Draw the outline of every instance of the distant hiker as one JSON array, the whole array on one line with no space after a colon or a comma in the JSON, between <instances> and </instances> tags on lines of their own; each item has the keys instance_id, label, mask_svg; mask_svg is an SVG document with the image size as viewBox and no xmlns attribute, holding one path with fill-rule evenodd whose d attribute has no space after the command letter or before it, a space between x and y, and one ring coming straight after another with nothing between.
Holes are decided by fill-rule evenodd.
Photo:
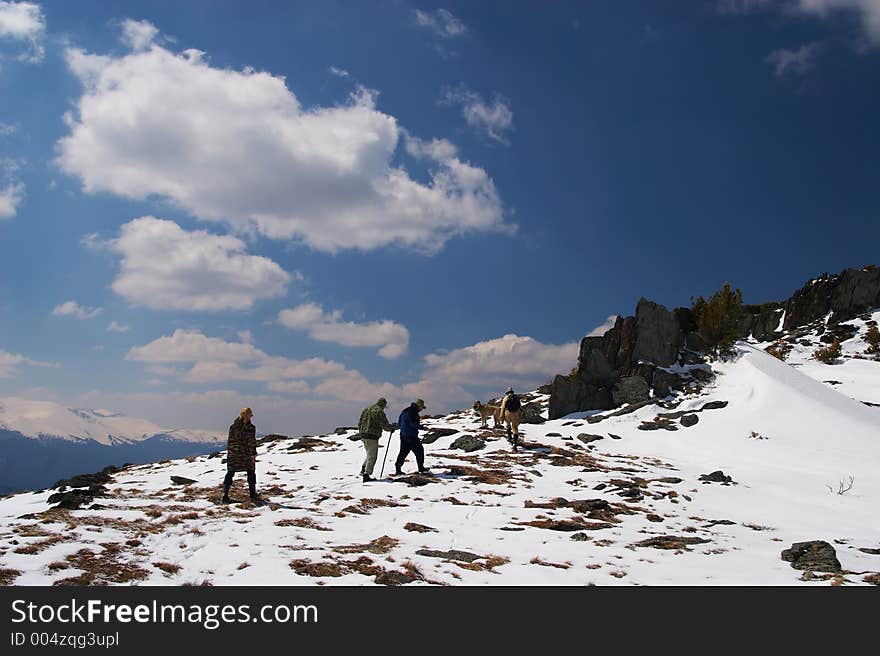
<instances>
[{"instance_id":1,"label":"distant hiker","mask_svg":"<svg viewBox=\"0 0 880 656\"><path fill-rule=\"evenodd\" d=\"M251 500L257 505L263 505L263 501L256 492L256 483L255 468L257 452L256 447L256 428L252 422L253 412L251 408L245 406L228 430L227 473L225 476L222 503L230 503L229 491L232 484L234 473L241 471L246 472Z\"/></svg>"},{"instance_id":2,"label":"distant hiker","mask_svg":"<svg viewBox=\"0 0 880 656\"><path fill-rule=\"evenodd\" d=\"M398 422L400 430L400 441L401 445L399 454L396 460L396 475L402 474L402 466L410 452L415 453L419 473L431 473L424 466L424 448L419 438L420 420L419 412L425 409L425 402L421 399L417 399L400 413Z\"/></svg>"},{"instance_id":3,"label":"distant hiker","mask_svg":"<svg viewBox=\"0 0 880 656\"><path fill-rule=\"evenodd\" d=\"M518 449L519 433L519 427L521 416L521 405L519 397L514 391L512 387L509 387L501 402L501 418L506 425L507 439L512 441L514 451Z\"/></svg>"},{"instance_id":4,"label":"distant hiker","mask_svg":"<svg viewBox=\"0 0 880 656\"><path fill-rule=\"evenodd\" d=\"M358 428L366 453L366 457L360 473L364 482L375 480L372 475L378 454L378 442L382 432L386 430L393 432L397 427L389 423L385 414L387 403L386 399L380 397L376 403L364 409L360 416Z\"/></svg>"}]
</instances>

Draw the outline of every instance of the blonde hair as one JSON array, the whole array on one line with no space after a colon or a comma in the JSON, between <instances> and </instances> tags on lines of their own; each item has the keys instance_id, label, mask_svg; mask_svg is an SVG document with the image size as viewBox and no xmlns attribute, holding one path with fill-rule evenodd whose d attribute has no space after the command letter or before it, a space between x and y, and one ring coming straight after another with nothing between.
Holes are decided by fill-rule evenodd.
<instances>
[{"instance_id":1,"label":"blonde hair","mask_svg":"<svg viewBox=\"0 0 880 656\"><path fill-rule=\"evenodd\" d=\"M240 412L240 417L243 419L248 419L253 416L253 412L251 408L249 407L244 407Z\"/></svg>"}]
</instances>

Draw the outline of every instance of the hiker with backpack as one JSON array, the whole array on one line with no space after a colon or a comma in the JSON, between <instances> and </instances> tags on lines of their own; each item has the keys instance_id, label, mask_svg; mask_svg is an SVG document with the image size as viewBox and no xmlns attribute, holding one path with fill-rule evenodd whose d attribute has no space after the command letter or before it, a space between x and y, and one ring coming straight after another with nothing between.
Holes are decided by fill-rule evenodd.
<instances>
[{"instance_id":1,"label":"hiker with backpack","mask_svg":"<svg viewBox=\"0 0 880 656\"><path fill-rule=\"evenodd\" d=\"M400 431L400 451L395 463L396 467L395 475L403 475L402 466L411 451L415 455L419 473L429 474L430 470L424 467L424 448L419 438L420 422L419 412L425 409L425 402L421 399L417 399L402 411L398 420Z\"/></svg>"},{"instance_id":2,"label":"hiker with backpack","mask_svg":"<svg viewBox=\"0 0 880 656\"><path fill-rule=\"evenodd\" d=\"M366 452L366 456L360 472L364 483L375 480L372 476L374 468L378 455L378 443L383 431L387 430L392 432L398 427L389 423L385 414L385 409L387 405L387 400L381 396L376 403L364 409L359 417L358 430Z\"/></svg>"},{"instance_id":3,"label":"hiker with backpack","mask_svg":"<svg viewBox=\"0 0 880 656\"><path fill-rule=\"evenodd\" d=\"M256 493L256 483L255 468L257 452L256 443L256 428L252 422L253 412L251 408L244 407L229 429L227 449L227 473L224 480L223 489L222 503L230 503L229 492L235 473L241 471L246 472L250 496L253 503L257 505L263 505L265 501Z\"/></svg>"},{"instance_id":4,"label":"hiker with backpack","mask_svg":"<svg viewBox=\"0 0 880 656\"><path fill-rule=\"evenodd\" d=\"M518 451L519 433L519 427L521 415L521 405L519 397L514 391L512 387L509 387L501 402L501 406L500 413L502 420L506 425L507 439L512 442L514 451Z\"/></svg>"}]
</instances>

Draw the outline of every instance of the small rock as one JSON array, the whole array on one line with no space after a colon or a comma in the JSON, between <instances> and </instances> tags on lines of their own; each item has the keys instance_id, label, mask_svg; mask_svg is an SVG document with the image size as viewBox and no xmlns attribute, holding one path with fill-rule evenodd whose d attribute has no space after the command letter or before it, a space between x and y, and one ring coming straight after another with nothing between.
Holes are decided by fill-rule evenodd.
<instances>
[{"instance_id":1,"label":"small rock","mask_svg":"<svg viewBox=\"0 0 880 656\"><path fill-rule=\"evenodd\" d=\"M550 432L546 434L546 437L560 437L563 436L559 433L554 432Z\"/></svg>"},{"instance_id":2,"label":"small rock","mask_svg":"<svg viewBox=\"0 0 880 656\"><path fill-rule=\"evenodd\" d=\"M602 435L582 433L577 435L577 439L585 443L589 443L595 441L604 439Z\"/></svg>"},{"instance_id":3,"label":"small rock","mask_svg":"<svg viewBox=\"0 0 880 656\"><path fill-rule=\"evenodd\" d=\"M173 484L180 485L188 485L196 483L198 481L184 477L171 475L171 480Z\"/></svg>"},{"instance_id":4,"label":"small rock","mask_svg":"<svg viewBox=\"0 0 880 656\"><path fill-rule=\"evenodd\" d=\"M656 522L660 522L664 521L663 518L658 515L653 513L650 513L646 515L646 517L649 521Z\"/></svg>"},{"instance_id":5,"label":"small rock","mask_svg":"<svg viewBox=\"0 0 880 656\"><path fill-rule=\"evenodd\" d=\"M685 427L689 427L694 425L698 423L699 417L695 414L691 414L685 415L680 419L680 424Z\"/></svg>"},{"instance_id":6,"label":"small rock","mask_svg":"<svg viewBox=\"0 0 880 656\"><path fill-rule=\"evenodd\" d=\"M788 549L782 551L781 558L790 563L794 569L825 572L840 572L842 568L840 563L836 557L836 552L830 544L821 540L816 540L805 542L795 543Z\"/></svg>"},{"instance_id":7,"label":"small rock","mask_svg":"<svg viewBox=\"0 0 880 656\"><path fill-rule=\"evenodd\" d=\"M435 558L459 561L470 563L484 557L473 553L459 550L442 551L426 549L420 549L415 552L418 555Z\"/></svg>"},{"instance_id":8,"label":"small rock","mask_svg":"<svg viewBox=\"0 0 880 656\"><path fill-rule=\"evenodd\" d=\"M459 432L459 430L443 428L433 428L424 432L420 440L424 444L431 444L440 438L453 435Z\"/></svg>"},{"instance_id":9,"label":"small rock","mask_svg":"<svg viewBox=\"0 0 880 656\"><path fill-rule=\"evenodd\" d=\"M575 541L589 541L591 538L586 534L582 532L578 532L571 534L570 538Z\"/></svg>"},{"instance_id":10,"label":"small rock","mask_svg":"<svg viewBox=\"0 0 880 656\"><path fill-rule=\"evenodd\" d=\"M725 408L729 402L727 401L711 401L704 404L700 409L700 411L706 410L719 409Z\"/></svg>"},{"instance_id":11,"label":"small rock","mask_svg":"<svg viewBox=\"0 0 880 656\"><path fill-rule=\"evenodd\" d=\"M466 452L470 452L482 449L485 445L484 441L471 435L466 435L456 439L449 447L451 449L461 449Z\"/></svg>"},{"instance_id":12,"label":"small rock","mask_svg":"<svg viewBox=\"0 0 880 656\"><path fill-rule=\"evenodd\" d=\"M714 482L721 483L727 483L725 484L733 483L733 479L729 476L724 474L720 469L709 474L705 474L700 476L698 480L702 481L706 483Z\"/></svg>"}]
</instances>

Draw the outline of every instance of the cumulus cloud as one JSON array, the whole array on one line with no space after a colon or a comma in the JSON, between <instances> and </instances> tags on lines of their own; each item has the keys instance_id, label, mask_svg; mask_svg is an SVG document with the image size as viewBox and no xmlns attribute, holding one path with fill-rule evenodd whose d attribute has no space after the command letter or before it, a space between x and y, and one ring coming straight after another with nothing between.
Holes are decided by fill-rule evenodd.
<instances>
[{"instance_id":1,"label":"cumulus cloud","mask_svg":"<svg viewBox=\"0 0 880 656\"><path fill-rule=\"evenodd\" d=\"M609 330L613 327L617 319L617 315L609 315L605 321L601 324L588 333L586 336L602 336Z\"/></svg>"},{"instance_id":2,"label":"cumulus cloud","mask_svg":"<svg viewBox=\"0 0 880 656\"><path fill-rule=\"evenodd\" d=\"M481 95L464 87L454 89L447 89L441 101L442 104L453 105L460 105L467 124L477 132L493 140L506 145L510 143L506 136L513 128L513 114L508 101L497 93L492 102L485 101Z\"/></svg>"},{"instance_id":3,"label":"cumulus cloud","mask_svg":"<svg viewBox=\"0 0 880 656\"><path fill-rule=\"evenodd\" d=\"M0 379L5 378L11 378L17 374L17 368L21 365L25 365L41 367L58 367L56 363L37 361L19 354L13 354L0 348Z\"/></svg>"},{"instance_id":4,"label":"cumulus cloud","mask_svg":"<svg viewBox=\"0 0 880 656\"><path fill-rule=\"evenodd\" d=\"M282 310L278 316L279 323L288 328L307 332L312 339L355 347L381 347L378 352L380 356L389 359L395 359L408 352L409 332L405 326L390 320L361 323L341 321L342 312L338 310L327 312L319 305L311 302L289 309Z\"/></svg>"},{"instance_id":5,"label":"cumulus cloud","mask_svg":"<svg viewBox=\"0 0 880 656\"><path fill-rule=\"evenodd\" d=\"M80 305L75 301L71 300L63 303L52 309L52 314L58 316L73 316L80 320L92 319L102 312L102 308L89 308Z\"/></svg>"},{"instance_id":6,"label":"cumulus cloud","mask_svg":"<svg viewBox=\"0 0 880 656\"><path fill-rule=\"evenodd\" d=\"M813 66L815 58L820 48L820 43L806 44L795 50L779 49L769 54L766 60L774 69L774 74L780 78L789 75L803 75Z\"/></svg>"},{"instance_id":7,"label":"cumulus cloud","mask_svg":"<svg viewBox=\"0 0 880 656\"><path fill-rule=\"evenodd\" d=\"M219 338L209 337L197 330L178 329L171 335L161 337L143 346L133 347L125 357L131 360L159 366L150 370L154 373L181 375L185 381L195 383L208 383L229 381L282 382L300 379L310 379L342 374L347 370L343 364L315 357L303 360L296 360L278 356L271 356L247 341L231 342ZM191 367L185 371L160 367L167 364L187 364Z\"/></svg>"},{"instance_id":8,"label":"cumulus cloud","mask_svg":"<svg viewBox=\"0 0 880 656\"><path fill-rule=\"evenodd\" d=\"M186 231L173 221L147 216L123 224L119 238L103 242L92 234L83 239L91 248L103 248L121 256L119 273L112 285L113 290L131 303L158 310L213 311L250 309L256 300L284 295L291 277L270 258L246 254L246 244L237 237L216 235L203 230Z\"/></svg>"},{"instance_id":9,"label":"cumulus cloud","mask_svg":"<svg viewBox=\"0 0 880 656\"><path fill-rule=\"evenodd\" d=\"M403 133L396 118L376 109L376 92L360 87L345 102L333 107L304 107L282 77L249 69L238 71L210 66L202 52L192 49L175 53L153 42L149 47L119 56L90 54L72 47L65 52L69 68L84 86L75 111L67 117L70 132L58 142L58 163L65 172L79 178L86 193L108 192L131 199L166 198L203 220L225 221L238 230L255 230L274 239L295 239L325 253L348 249L369 250L392 244L435 253L453 236L498 229L503 223L503 206L493 181L485 170L453 157L437 160L426 181L415 180L403 166L393 163Z\"/></svg>"},{"instance_id":10,"label":"cumulus cloud","mask_svg":"<svg viewBox=\"0 0 880 656\"><path fill-rule=\"evenodd\" d=\"M147 49L152 45L159 34L159 30L153 24L146 20L138 21L130 19L125 19L122 23L121 27L122 31L120 37L121 42L134 51L139 51Z\"/></svg>"},{"instance_id":11,"label":"cumulus cloud","mask_svg":"<svg viewBox=\"0 0 880 656\"><path fill-rule=\"evenodd\" d=\"M6 186L0 189L0 219L8 219L15 216L18 208L24 198L25 186L19 182L9 182Z\"/></svg>"},{"instance_id":12,"label":"cumulus cloud","mask_svg":"<svg viewBox=\"0 0 880 656\"><path fill-rule=\"evenodd\" d=\"M127 332L131 328L127 325L119 324L114 319L107 327L107 331L110 332L122 333Z\"/></svg>"},{"instance_id":13,"label":"cumulus cloud","mask_svg":"<svg viewBox=\"0 0 880 656\"><path fill-rule=\"evenodd\" d=\"M507 334L502 337L481 342L443 354L432 354L424 357L429 369L424 378L430 380L438 380L472 386L506 385L516 383L521 386L534 387L545 382L555 374L570 370L578 358L579 342L557 345L544 344L530 337Z\"/></svg>"},{"instance_id":14,"label":"cumulus cloud","mask_svg":"<svg viewBox=\"0 0 880 656\"><path fill-rule=\"evenodd\" d=\"M9 2L0 0L0 41L4 39L27 42L30 47L30 51L16 57L21 61L36 63L43 59L45 52L43 44L46 26L45 19L41 6L35 3L27 2Z\"/></svg>"}]
</instances>

